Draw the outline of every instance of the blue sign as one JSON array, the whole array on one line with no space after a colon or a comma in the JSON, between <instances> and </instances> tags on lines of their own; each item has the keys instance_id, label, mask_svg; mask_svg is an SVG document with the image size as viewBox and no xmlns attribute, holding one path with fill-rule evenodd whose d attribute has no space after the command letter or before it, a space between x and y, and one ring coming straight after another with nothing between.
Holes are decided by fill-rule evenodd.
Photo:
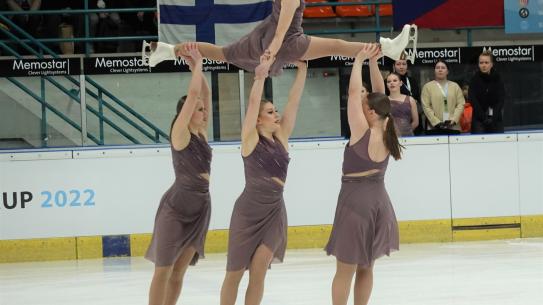
<instances>
[{"instance_id":1,"label":"blue sign","mask_svg":"<svg viewBox=\"0 0 543 305\"><path fill-rule=\"evenodd\" d=\"M505 30L505 32L509 34L520 33L543 33L543 0L504 0Z\"/></svg>"}]
</instances>

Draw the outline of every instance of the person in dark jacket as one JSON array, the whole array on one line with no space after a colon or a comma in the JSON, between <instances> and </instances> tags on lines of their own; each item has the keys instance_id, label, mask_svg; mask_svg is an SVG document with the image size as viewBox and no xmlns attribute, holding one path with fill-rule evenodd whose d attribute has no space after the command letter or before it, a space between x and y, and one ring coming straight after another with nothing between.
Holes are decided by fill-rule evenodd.
<instances>
[{"instance_id":1,"label":"person in dark jacket","mask_svg":"<svg viewBox=\"0 0 543 305\"><path fill-rule=\"evenodd\" d=\"M470 82L468 96L473 108L472 123L472 133L504 133L503 116L503 112L505 91L504 84L499 74L493 68L493 58L491 53L485 51L479 57L479 71L476 72Z\"/></svg>"}]
</instances>

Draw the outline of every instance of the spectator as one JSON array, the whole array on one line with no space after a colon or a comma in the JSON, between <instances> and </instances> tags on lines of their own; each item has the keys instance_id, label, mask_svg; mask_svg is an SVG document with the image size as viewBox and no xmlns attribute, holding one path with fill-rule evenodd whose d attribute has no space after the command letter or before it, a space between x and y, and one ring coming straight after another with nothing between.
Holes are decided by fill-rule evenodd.
<instances>
[{"instance_id":1,"label":"spectator","mask_svg":"<svg viewBox=\"0 0 543 305\"><path fill-rule=\"evenodd\" d=\"M397 73L400 77L402 84L400 91L401 94L411 96L415 100L417 107L417 111L419 119L418 127L414 131L415 134L419 135L423 133L423 112L420 99L420 88L418 80L409 75L409 66L406 60L399 59L401 60L396 60L393 67L393 71ZM386 93L388 96L390 93L387 87L385 85Z\"/></svg>"},{"instance_id":2,"label":"spectator","mask_svg":"<svg viewBox=\"0 0 543 305\"><path fill-rule=\"evenodd\" d=\"M10 18L13 22L34 37L36 37L41 23L41 15L12 15ZM14 11L33 11L40 10L41 4L41 0L7 0L6 2L9 10ZM18 36L21 37L17 32L14 33Z\"/></svg>"},{"instance_id":3,"label":"spectator","mask_svg":"<svg viewBox=\"0 0 543 305\"><path fill-rule=\"evenodd\" d=\"M473 110L470 102L468 97L469 85L465 83L462 87L462 91L464 96L465 101L464 110L462 115L460 119L460 122L461 132L466 133L472 132L471 131L471 126L472 116Z\"/></svg>"},{"instance_id":4,"label":"spectator","mask_svg":"<svg viewBox=\"0 0 543 305\"><path fill-rule=\"evenodd\" d=\"M499 74L493 68L493 58L491 52L483 52L479 57L478 65L479 69L472 78L469 87L469 99L473 108L472 125L472 133L504 133L503 115L504 99L505 91L504 84Z\"/></svg>"},{"instance_id":5,"label":"spectator","mask_svg":"<svg viewBox=\"0 0 543 305\"><path fill-rule=\"evenodd\" d=\"M90 26L90 37L115 37L119 36L119 31L121 20L118 12L110 12L108 13L105 12L101 13L95 13L89 14ZM102 9L123 8L122 4L120 0L90 0L89 5L89 9ZM99 53L110 53L117 52L117 47L118 43L115 41L108 41L104 42L100 42L94 43L94 49ZM95 51L91 49L91 54Z\"/></svg>"},{"instance_id":6,"label":"spectator","mask_svg":"<svg viewBox=\"0 0 543 305\"><path fill-rule=\"evenodd\" d=\"M435 134L447 134L460 133L459 121L464 109L465 100L461 90L457 83L448 80L447 77L449 71L446 63L440 60L436 63L434 72L435 74L435 79L425 84L422 89L421 98L424 112L431 126L428 133Z\"/></svg>"},{"instance_id":7,"label":"spectator","mask_svg":"<svg viewBox=\"0 0 543 305\"><path fill-rule=\"evenodd\" d=\"M125 13L121 14L121 20L123 21L123 25L121 28L121 36L140 36L157 35L158 31L156 13L154 12L133 12L131 13ZM156 0L122 0L124 8L141 8L156 7ZM119 49L119 52L128 52L141 51L141 40L137 41L123 41Z\"/></svg>"},{"instance_id":8,"label":"spectator","mask_svg":"<svg viewBox=\"0 0 543 305\"><path fill-rule=\"evenodd\" d=\"M414 136L414 130L418 125L419 121L416 100L412 97L400 92L403 85L400 74L393 72L386 77L386 87L389 92L389 97L391 105L391 114L394 120L395 126L397 128L397 132L403 136Z\"/></svg>"},{"instance_id":9,"label":"spectator","mask_svg":"<svg viewBox=\"0 0 543 305\"><path fill-rule=\"evenodd\" d=\"M84 19L82 14L70 14L67 12L71 9L83 9L83 0L67 0L63 1L53 0L42 0L42 10L66 10L67 14L50 14L44 15L44 36L50 38L63 38L84 37ZM62 42L57 45L56 43L49 46L55 51L58 52L60 51L64 54L70 54L75 52L80 53L83 51L83 43Z\"/></svg>"}]
</instances>

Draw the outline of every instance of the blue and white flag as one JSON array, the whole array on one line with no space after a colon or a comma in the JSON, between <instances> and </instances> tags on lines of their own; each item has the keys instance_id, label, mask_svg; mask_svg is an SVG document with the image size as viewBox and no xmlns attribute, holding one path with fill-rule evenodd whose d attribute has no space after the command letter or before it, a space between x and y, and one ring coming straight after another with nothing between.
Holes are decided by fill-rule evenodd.
<instances>
[{"instance_id":1,"label":"blue and white flag","mask_svg":"<svg viewBox=\"0 0 543 305\"><path fill-rule=\"evenodd\" d=\"M213 43L219 45L226 45L236 41L244 35L248 33L271 13L273 1L269 0L158 0L159 14L159 41L172 44L178 43L184 41L196 41Z\"/></svg>"}]
</instances>

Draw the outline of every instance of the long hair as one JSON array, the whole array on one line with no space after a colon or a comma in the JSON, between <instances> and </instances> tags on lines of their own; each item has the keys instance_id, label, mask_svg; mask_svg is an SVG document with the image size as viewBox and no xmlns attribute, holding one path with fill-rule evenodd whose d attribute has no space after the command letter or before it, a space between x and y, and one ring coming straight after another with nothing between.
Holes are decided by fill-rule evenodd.
<instances>
[{"instance_id":1,"label":"long hair","mask_svg":"<svg viewBox=\"0 0 543 305\"><path fill-rule=\"evenodd\" d=\"M180 113L185 102L187 98L186 94L179 99L179 100L176 107L176 113L171 123L170 132L170 140L173 127L174 124Z\"/></svg>"},{"instance_id":2,"label":"long hair","mask_svg":"<svg viewBox=\"0 0 543 305\"><path fill-rule=\"evenodd\" d=\"M383 141L386 147L395 160L401 159L402 148L406 148L400 144L396 131L396 129L394 125L394 121L390 113L391 109L391 104L389 98L385 94L381 93L370 93L368 96L368 107L376 112L382 120L387 119L385 132L383 135Z\"/></svg>"}]
</instances>

